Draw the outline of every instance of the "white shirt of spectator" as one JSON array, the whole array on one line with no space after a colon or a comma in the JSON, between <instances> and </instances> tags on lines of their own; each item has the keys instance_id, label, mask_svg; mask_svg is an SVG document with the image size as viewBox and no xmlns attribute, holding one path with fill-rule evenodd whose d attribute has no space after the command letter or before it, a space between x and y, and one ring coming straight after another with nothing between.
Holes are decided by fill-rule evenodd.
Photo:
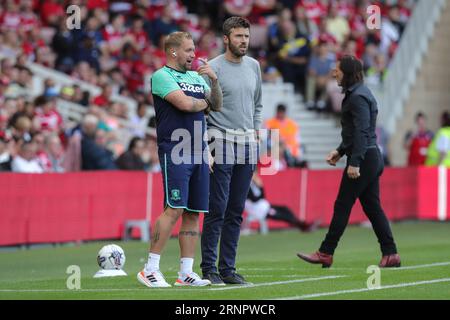
<instances>
[{"instance_id":1,"label":"white shirt of spectator","mask_svg":"<svg viewBox=\"0 0 450 320\"><path fill-rule=\"evenodd\" d=\"M4 153L0 154L0 163L8 162L10 158L10 154L7 152L2 152Z\"/></svg>"},{"instance_id":2,"label":"white shirt of spectator","mask_svg":"<svg viewBox=\"0 0 450 320\"><path fill-rule=\"evenodd\" d=\"M380 48L382 53L386 55L388 54L389 48L391 46L392 42L396 42L399 40L400 36L398 30L394 24L388 19L384 19L382 20L381 31L381 44Z\"/></svg>"},{"instance_id":3,"label":"white shirt of spectator","mask_svg":"<svg viewBox=\"0 0 450 320\"><path fill-rule=\"evenodd\" d=\"M140 118L140 117L136 115L132 115L130 121L132 125L130 129L131 132L133 136L137 136L143 138L145 137L146 127L147 129L147 124L149 120L148 117L146 117Z\"/></svg>"},{"instance_id":4,"label":"white shirt of spectator","mask_svg":"<svg viewBox=\"0 0 450 320\"><path fill-rule=\"evenodd\" d=\"M13 160L11 166L11 168L13 172L24 173L42 173L44 172L37 159L33 159L29 161L17 155Z\"/></svg>"}]
</instances>

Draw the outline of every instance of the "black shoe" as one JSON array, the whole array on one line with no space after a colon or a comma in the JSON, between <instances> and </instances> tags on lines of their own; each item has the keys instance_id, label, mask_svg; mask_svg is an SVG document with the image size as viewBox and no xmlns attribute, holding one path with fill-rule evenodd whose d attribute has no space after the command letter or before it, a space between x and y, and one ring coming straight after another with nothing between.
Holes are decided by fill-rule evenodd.
<instances>
[{"instance_id":1,"label":"black shoe","mask_svg":"<svg viewBox=\"0 0 450 320\"><path fill-rule=\"evenodd\" d=\"M239 284L243 285L250 284L252 283L246 281L243 276L239 275L241 274L234 273L230 275L225 277L221 276L222 279L225 284Z\"/></svg>"},{"instance_id":2,"label":"black shoe","mask_svg":"<svg viewBox=\"0 0 450 320\"><path fill-rule=\"evenodd\" d=\"M203 274L203 279L206 279L210 281L212 286L225 286L225 284L224 282L218 273L213 272L209 273Z\"/></svg>"}]
</instances>

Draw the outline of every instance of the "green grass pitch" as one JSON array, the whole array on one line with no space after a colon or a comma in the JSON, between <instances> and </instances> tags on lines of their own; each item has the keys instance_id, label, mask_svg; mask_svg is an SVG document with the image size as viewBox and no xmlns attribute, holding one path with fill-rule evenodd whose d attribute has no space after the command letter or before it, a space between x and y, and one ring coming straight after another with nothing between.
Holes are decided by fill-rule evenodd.
<instances>
[{"instance_id":1,"label":"green grass pitch","mask_svg":"<svg viewBox=\"0 0 450 320\"><path fill-rule=\"evenodd\" d=\"M205 300L224 299L410 299L450 299L450 224L433 222L404 222L391 225L402 260L402 269L381 270L381 289L367 290L367 280L372 274L367 273L368 266L377 264L380 258L379 247L372 230L366 227L351 226L346 231L335 254L333 267L324 270L319 266L306 264L295 256L298 251L312 251L317 249L327 230L321 229L308 235L293 230L272 232L267 235L241 236L236 269L254 284L248 287L236 286L198 288L178 287L155 289L146 288L136 281L136 274L142 267L147 258L148 245L138 241L122 242L118 241L96 242L76 245L0 251L0 299L166 299L170 300L197 299ZM126 256L125 270L129 275L125 277L94 279L93 274L97 271L96 256L99 249L107 243L116 243L124 249ZM169 283L175 282L179 264L178 240L171 238L161 260L161 268ZM66 282L69 275L66 271L69 265L79 265L81 272L81 290L67 290ZM200 253L198 249L194 269L199 273Z\"/></svg>"}]
</instances>

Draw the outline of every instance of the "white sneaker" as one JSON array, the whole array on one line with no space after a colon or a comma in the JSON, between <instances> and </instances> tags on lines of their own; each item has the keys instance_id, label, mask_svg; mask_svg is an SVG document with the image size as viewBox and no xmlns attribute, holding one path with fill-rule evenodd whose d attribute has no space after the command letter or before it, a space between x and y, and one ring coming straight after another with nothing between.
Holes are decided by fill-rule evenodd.
<instances>
[{"instance_id":1,"label":"white sneaker","mask_svg":"<svg viewBox=\"0 0 450 320\"><path fill-rule=\"evenodd\" d=\"M174 284L176 286L207 286L211 285L211 284L210 280L205 279L201 279L200 276L193 272L187 274L183 274L179 272L178 274L178 278Z\"/></svg>"},{"instance_id":2,"label":"white sneaker","mask_svg":"<svg viewBox=\"0 0 450 320\"><path fill-rule=\"evenodd\" d=\"M159 270L148 273L145 272L145 269L144 269L138 273L137 276L138 281L144 285L151 288L157 287L155 288L167 287L171 287L171 285L165 281L163 274L159 271Z\"/></svg>"}]
</instances>

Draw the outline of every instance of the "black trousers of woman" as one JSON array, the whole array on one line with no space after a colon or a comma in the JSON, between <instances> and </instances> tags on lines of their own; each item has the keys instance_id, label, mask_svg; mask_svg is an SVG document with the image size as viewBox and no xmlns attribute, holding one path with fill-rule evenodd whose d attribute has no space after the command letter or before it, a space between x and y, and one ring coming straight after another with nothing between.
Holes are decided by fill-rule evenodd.
<instances>
[{"instance_id":1,"label":"black trousers of woman","mask_svg":"<svg viewBox=\"0 0 450 320\"><path fill-rule=\"evenodd\" d=\"M382 155L377 147L372 147L367 150L364 159L360 166L360 177L357 179L350 179L347 174L347 166L344 171L340 186L338 195L334 205L334 211L332 220L327 234L320 247L319 251L323 253L333 255L340 239L348 223L351 211L356 200L359 199L366 215L370 221L379 243L383 255L397 254L397 250L388 221L380 203L379 192L379 180L384 168L384 164Z\"/></svg>"}]
</instances>

